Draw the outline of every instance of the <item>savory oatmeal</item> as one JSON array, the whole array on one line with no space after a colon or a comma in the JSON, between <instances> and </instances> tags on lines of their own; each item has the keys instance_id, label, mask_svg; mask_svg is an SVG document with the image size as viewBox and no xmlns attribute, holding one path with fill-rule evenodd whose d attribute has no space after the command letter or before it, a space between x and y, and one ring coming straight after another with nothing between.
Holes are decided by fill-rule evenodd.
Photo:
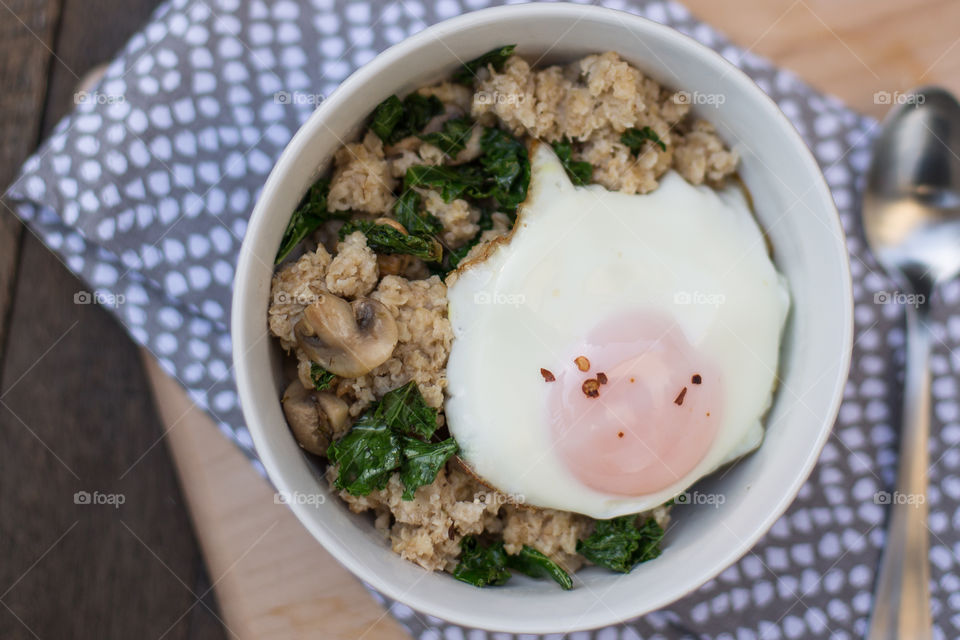
<instances>
[{"instance_id":1,"label":"savory oatmeal","mask_svg":"<svg viewBox=\"0 0 960 640\"><path fill-rule=\"evenodd\" d=\"M523 495L500 491L481 479L463 458L447 424L448 360L456 336L449 315L448 290L460 275L457 269L508 238L530 185L532 144L548 145L574 185L596 185L625 194L651 194L671 169L690 184L720 186L736 171L738 159L706 121L691 117L690 104L611 52L590 55L565 66L534 68L508 45L469 62L446 81L379 104L360 140L345 144L335 153L331 171L311 188L290 221L280 249L269 311L269 329L295 363L282 404L293 434L304 449L328 461L326 479L354 513L368 512L395 552L429 570L446 571L475 585L502 584L514 570L528 575L550 577L569 589L569 574L589 562L622 572L657 555L670 510L669 504L607 520L526 503ZM607 383L602 371L592 380Z\"/></svg>"}]
</instances>

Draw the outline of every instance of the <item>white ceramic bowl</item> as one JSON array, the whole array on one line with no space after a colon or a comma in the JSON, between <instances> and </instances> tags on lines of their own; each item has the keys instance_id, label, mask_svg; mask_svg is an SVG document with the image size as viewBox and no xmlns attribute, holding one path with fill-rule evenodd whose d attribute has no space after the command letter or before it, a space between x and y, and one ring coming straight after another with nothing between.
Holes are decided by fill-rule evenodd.
<instances>
[{"instance_id":1,"label":"white ceramic bowl","mask_svg":"<svg viewBox=\"0 0 960 640\"><path fill-rule=\"evenodd\" d=\"M295 514L329 552L367 584L417 610L464 625L518 633L564 632L613 624L665 606L717 575L751 548L792 501L811 470L834 422L848 370L852 339L851 286L843 233L829 192L816 163L788 120L748 77L707 48L669 28L623 12L570 4L529 4L494 8L467 14L433 26L389 49L348 78L316 111L289 144L268 179L251 218L237 268L232 316L232 331L237 382L244 414L261 460L279 492L330 495L318 469L297 446L285 423L279 400L283 386L279 347L268 337L266 320L273 259L289 216L310 184L327 168L337 147L357 136L371 110L391 93L401 94L446 76L461 63L499 45L517 43L519 53L547 64L611 49L663 84L686 91L723 96L722 104L697 107L742 157L740 172L754 199L757 215L770 237L779 269L788 279L794 302L783 345L780 388L768 418L768 434L761 448L728 471L703 481L699 490L725 495L724 505L678 505L660 557L622 576L594 566L575 574L576 589L562 592L555 583L516 577L505 587L477 589L441 573L431 574L394 554L365 517L351 514L335 496L319 504L292 504Z\"/></svg>"}]
</instances>

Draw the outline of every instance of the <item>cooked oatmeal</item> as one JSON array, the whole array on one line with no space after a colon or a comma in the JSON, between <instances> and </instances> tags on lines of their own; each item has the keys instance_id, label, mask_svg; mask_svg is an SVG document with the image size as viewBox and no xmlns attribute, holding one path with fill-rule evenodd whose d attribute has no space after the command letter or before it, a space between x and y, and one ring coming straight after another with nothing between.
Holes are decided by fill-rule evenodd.
<instances>
[{"instance_id":1,"label":"cooked oatmeal","mask_svg":"<svg viewBox=\"0 0 960 640\"><path fill-rule=\"evenodd\" d=\"M488 130L499 130L525 143L535 139L549 143L570 142L573 161L592 164L592 182L626 193L647 193L657 188L659 178L671 167L692 184L719 184L736 171L737 154L727 148L709 123L691 117L688 103L609 51L567 65L536 69L518 55L478 69L473 86L446 82L417 90L418 100L401 103L407 111L430 107L420 129L394 140L370 127L358 142L346 144L335 154L324 205L330 216L302 239L300 257L284 260L273 277L268 329L297 363L297 378L307 396L312 393L345 407L352 421L375 409L387 393L413 381L428 408L436 409L437 434L443 435L446 364L454 335L447 314L447 279L456 273L427 259L431 241L442 244L443 261L476 257L487 244L510 233L514 213L479 198L449 196L428 181L406 187L410 167L459 167L478 160ZM415 488L410 499L400 473L392 473L384 486L361 495L333 487L353 512L369 512L395 552L429 570L455 571L465 535L499 539L508 555L533 547L571 573L586 562L576 546L596 525L588 516L525 505L478 482L454 456L441 466L434 480ZM410 191L434 228L432 239L424 240L397 222L405 194ZM358 325L341 329L339 351L333 355L318 324L322 306L327 319L356 313ZM321 403L316 414L307 411L324 444L343 435L347 428L323 415ZM408 251L378 250L371 233L391 233L390 242L419 242ZM443 134L451 121L466 123L457 143L444 150ZM628 130L641 131L648 141L639 151L621 140ZM318 356L342 363L351 376L317 367ZM669 506L644 515L664 528L669 518ZM364 322L376 323L390 339L364 334ZM334 462L325 472L332 487L342 467Z\"/></svg>"}]
</instances>

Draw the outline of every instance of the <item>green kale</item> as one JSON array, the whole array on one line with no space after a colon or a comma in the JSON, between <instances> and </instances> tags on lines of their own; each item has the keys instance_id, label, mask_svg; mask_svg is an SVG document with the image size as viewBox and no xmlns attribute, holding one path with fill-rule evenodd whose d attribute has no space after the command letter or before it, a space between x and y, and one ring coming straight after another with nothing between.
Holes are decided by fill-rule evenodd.
<instances>
[{"instance_id":1,"label":"green kale","mask_svg":"<svg viewBox=\"0 0 960 640\"><path fill-rule=\"evenodd\" d=\"M507 554L502 541L495 542L486 547L482 546L474 536L464 536L461 541L461 553L459 561L453 572L455 578L478 587L503 585L511 578L510 568L533 578L551 578L567 591L573 587L572 580L567 572L541 552L524 544L519 554L513 555Z\"/></svg>"},{"instance_id":2,"label":"green kale","mask_svg":"<svg viewBox=\"0 0 960 640\"><path fill-rule=\"evenodd\" d=\"M480 139L481 155L473 161L458 165L415 165L408 168L404 180L404 191L394 208L395 216L414 236L434 236L442 232L442 223L428 212L420 211L420 199L418 195L409 195L414 187L420 186L432 188L448 203L460 198L468 199L480 204L486 210L490 200L504 213L513 214L526 197L530 179L530 165L526 147L510 135L496 128L483 127ZM433 272L443 275L454 269L479 239L479 232L473 239L461 247L429 260ZM481 225L481 230L491 228L490 213L485 213L487 226Z\"/></svg>"},{"instance_id":3,"label":"green kale","mask_svg":"<svg viewBox=\"0 0 960 640\"><path fill-rule=\"evenodd\" d=\"M385 144L391 144L411 135L418 134L433 117L443 112L443 103L435 96L424 96L415 92L408 95L401 101L396 95L392 95L379 104L372 113L370 128Z\"/></svg>"},{"instance_id":4,"label":"green kale","mask_svg":"<svg viewBox=\"0 0 960 640\"><path fill-rule=\"evenodd\" d=\"M530 165L525 145L500 129L486 127L481 138L482 154L478 161L483 168L488 181L492 181L489 195L496 200L500 208L506 211L513 212L526 197L530 179Z\"/></svg>"},{"instance_id":5,"label":"green kale","mask_svg":"<svg viewBox=\"0 0 960 640\"><path fill-rule=\"evenodd\" d=\"M432 236L441 232L443 227L440 220L425 210L421 210L421 197L414 189L404 184L404 191L395 203L393 211L396 219L410 234L422 236Z\"/></svg>"},{"instance_id":6,"label":"green kale","mask_svg":"<svg viewBox=\"0 0 960 640\"><path fill-rule=\"evenodd\" d=\"M408 254L429 262L435 262L440 260L442 256L442 245L434 238L411 234L405 234L389 224L383 224L365 220L355 220L346 223L340 230L340 239L358 230L366 235L368 246L376 252L391 254Z\"/></svg>"},{"instance_id":7,"label":"green kale","mask_svg":"<svg viewBox=\"0 0 960 640\"><path fill-rule=\"evenodd\" d=\"M459 449L453 437L440 442L428 442L413 436L431 437L436 429L436 410L426 404L416 383L412 381L390 392L368 409L344 436L330 445L326 453L331 463L341 465L334 486L355 495L368 495L372 490L384 488L393 472L398 472L404 485L403 500L413 500L416 488L433 483L439 470Z\"/></svg>"},{"instance_id":8,"label":"green kale","mask_svg":"<svg viewBox=\"0 0 960 640\"><path fill-rule=\"evenodd\" d=\"M503 547L503 542L497 542L485 547L481 546L478 540L473 536L464 536L461 540L461 552L459 561L452 575L457 579L477 587L505 584L512 575L507 567L507 555Z\"/></svg>"},{"instance_id":9,"label":"green kale","mask_svg":"<svg viewBox=\"0 0 960 640\"><path fill-rule=\"evenodd\" d=\"M368 495L372 490L385 488L393 471L399 468L402 458L401 438L385 424L367 416L362 416L342 438L332 443L326 452L330 462L339 465L338 475L334 483L337 489L344 490L353 495Z\"/></svg>"},{"instance_id":10,"label":"green kale","mask_svg":"<svg viewBox=\"0 0 960 640\"><path fill-rule=\"evenodd\" d=\"M553 143L552 147L565 170L574 185L581 186L587 185L591 182L593 171L593 165L588 162L572 160L572 144L569 139L564 138L560 141Z\"/></svg>"},{"instance_id":11,"label":"green kale","mask_svg":"<svg viewBox=\"0 0 960 640\"><path fill-rule=\"evenodd\" d=\"M659 146L664 152L666 149L666 145L651 127L645 126L640 129L634 128L629 129L623 132L620 141L625 145L629 147L634 156L638 156L645 142L649 141Z\"/></svg>"},{"instance_id":12,"label":"green kale","mask_svg":"<svg viewBox=\"0 0 960 640\"><path fill-rule=\"evenodd\" d=\"M424 185L438 190L445 202L450 202L458 198L470 198L478 201L492 197L503 211L513 212L526 197L530 179L530 167L526 146L505 132L495 128L485 127L481 136L481 155L477 160L457 166L437 166L415 165L407 170L405 181L409 186Z\"/></svg>"},{"instance_id":13,"label":"green kale","mask_svg":"<svg viewBox=\"0 0 960 640\"><path fill-rule=\"evenodd\" d=\"M485 189L483 176L479 173L477 165L473 163L462 164L464 165L450 166L415 165L408 168L405 178L405 184L411 187L421 185L431 187L438 191L445 202L449 202L462 197L481 199L490 195Z\"/></svg>"},{"instance_id":14,"label":"green kale","mask_svg":"<svg viewBox=\"0 0 960 640\"><path fill-rule=\"evenodd\" d=\"M395 431L402 434L419 436L428 440L433 434L437 426L437 410L426 404L415 381L411 381L406 384L385 394L378 404L377 410L379 418Z\"/></svg>"},{"instance_id":15,"label":"green kale","mask_svg":"<svg viewBox=\"0 0 960 640\"><path fill-rule=\"evenodd\" d=\"M318 391L323 391L329 388L336 377L336 375L326 370L316 363L311 363L310 370L310 377L315 389Z\"/></svg>"},{"instance_id":16,"label":"green kale","mask_svg":"<svg viewBox=\"0 0 960 640\"><path fill-rule=\"evenodd\" d=\"M329 180L321 179L311 186L292 215L283 234L280 246L275 259L275 263L279 264L305 237L323 223L332 218L341 216L338 214L332 214L327 208L327 197L329 190Z\"/></svg>"},{"instance_id":17,"label":"green kale","mask_svg":"<svg viewBox=\"0 0 960 640\"><path fill-rule=\"evenodd\" d=\"M380 103L375 109L372 114L370 128L382 141L386 142L391 139L392 133L403 116L403 105L400 99L395 95L391 95Z\"/></svg>"},{"instance_id":18,"label":"green kale","mask_svg":"<svg viewBox=\"0 0 960 640\"><path fill-rule=\"evenodd\" d=\"M627 573L637 564L660 556L659 546L664 534L663 530L653 518L648 518L638 528L636 515L627 515L609 520L598 520L594 531L591 535L577 543L577 551L593 563L620 572Z\"/></svg>"},{"instance_id":19,"label":"green kale","mask_svg":"<svg viewBox=\"0 0 960 640\"><path fill-rule=\"evenodd\" d=\"M413 500L416 489L421 486L431 484L436 478L438 472L458 450L458 445L452 437L437 443L427 442L412 437L402 436L401 441L403 460L400 469L400 478L404 485L403 500Z\"/></svg>"},{"instance_id":20,"label":"green kale","mask_svg":"<svg viewBox=\"0 0 960 640\"><path fill-rule=\"evenodd\" d=\"M507 45L489 51L474 59L464 63L460 69L453 74L452 81L462 84L472 85L476 77L478 70L484 68L488 65L492 65L497 72L502 71L506 61L514 52L516 45Z\"/></svg>"},{"instance_id":21,"label":"green kale","mask_svg":"<svg viewBox=\"0 0 960 640\"><path fill-rule=\"evenodd\" d=\"M404 117L393 131L394 141L420 133L430 120L444 111L443 103L435 96L425 96L415 92L406 96L403 101Z\"/></svg>"},{"instance_id":22,"label":"green kale","mask_svg":"<svg viewBox=\"0 0 960 640\"><path fill-rule=\"evenodd\" d=\"M440 131L419 135L422 140L438 148L451 158L455 156L464 149L472 134L472 125L468 120L461 118L456 118L445 121Z\"/></svg>"},{"instance_id":23,"label":"green kale","mask_svg":"<svg viewBox=\"0 0 960 640\"><path fill-rule=\"evenodd\" d=\"M533 578L550 578L557 582L566 591L573 587L572 579L566 571L543 553L531 547L524 545L518 554L507 556L507 563L508 567Z\"/></svg>"}]
</instances>

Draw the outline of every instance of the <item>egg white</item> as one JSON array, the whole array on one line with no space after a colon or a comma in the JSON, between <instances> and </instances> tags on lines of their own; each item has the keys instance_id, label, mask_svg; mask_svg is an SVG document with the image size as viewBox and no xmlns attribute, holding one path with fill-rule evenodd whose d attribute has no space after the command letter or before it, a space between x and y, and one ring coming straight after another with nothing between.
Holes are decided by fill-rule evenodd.
<instances>
[{"instance_id":1,"label":"egg white","mask_svg":"<svg viewBox=\"0 0 960 640\"><path fill-rule=\"evenodd\" d=\"M782 331L790 303L786 284L768 256L766 243L740 188L715 189L690 184L672 170L662 176L658 189L646 195L631 195L609 191L600 186L574 187L549 145L536 143L531 155L532 176L527 201L521 206L513 235L482 258L463 266L448 290L449 312L455 337L447 366L446 421L468 464L484 481L528 504L607 518L648 510L680 494L702 476L759 445L763 435L762 419L772 400ZM712 448L690 473L664 491L636 497L603 494L580 483L555 454L548 420L547 389L540 372L602 320L639 307L670 313L694 347L720 365L727 381L722 422Z\"/></svg>"}]
</instances>

